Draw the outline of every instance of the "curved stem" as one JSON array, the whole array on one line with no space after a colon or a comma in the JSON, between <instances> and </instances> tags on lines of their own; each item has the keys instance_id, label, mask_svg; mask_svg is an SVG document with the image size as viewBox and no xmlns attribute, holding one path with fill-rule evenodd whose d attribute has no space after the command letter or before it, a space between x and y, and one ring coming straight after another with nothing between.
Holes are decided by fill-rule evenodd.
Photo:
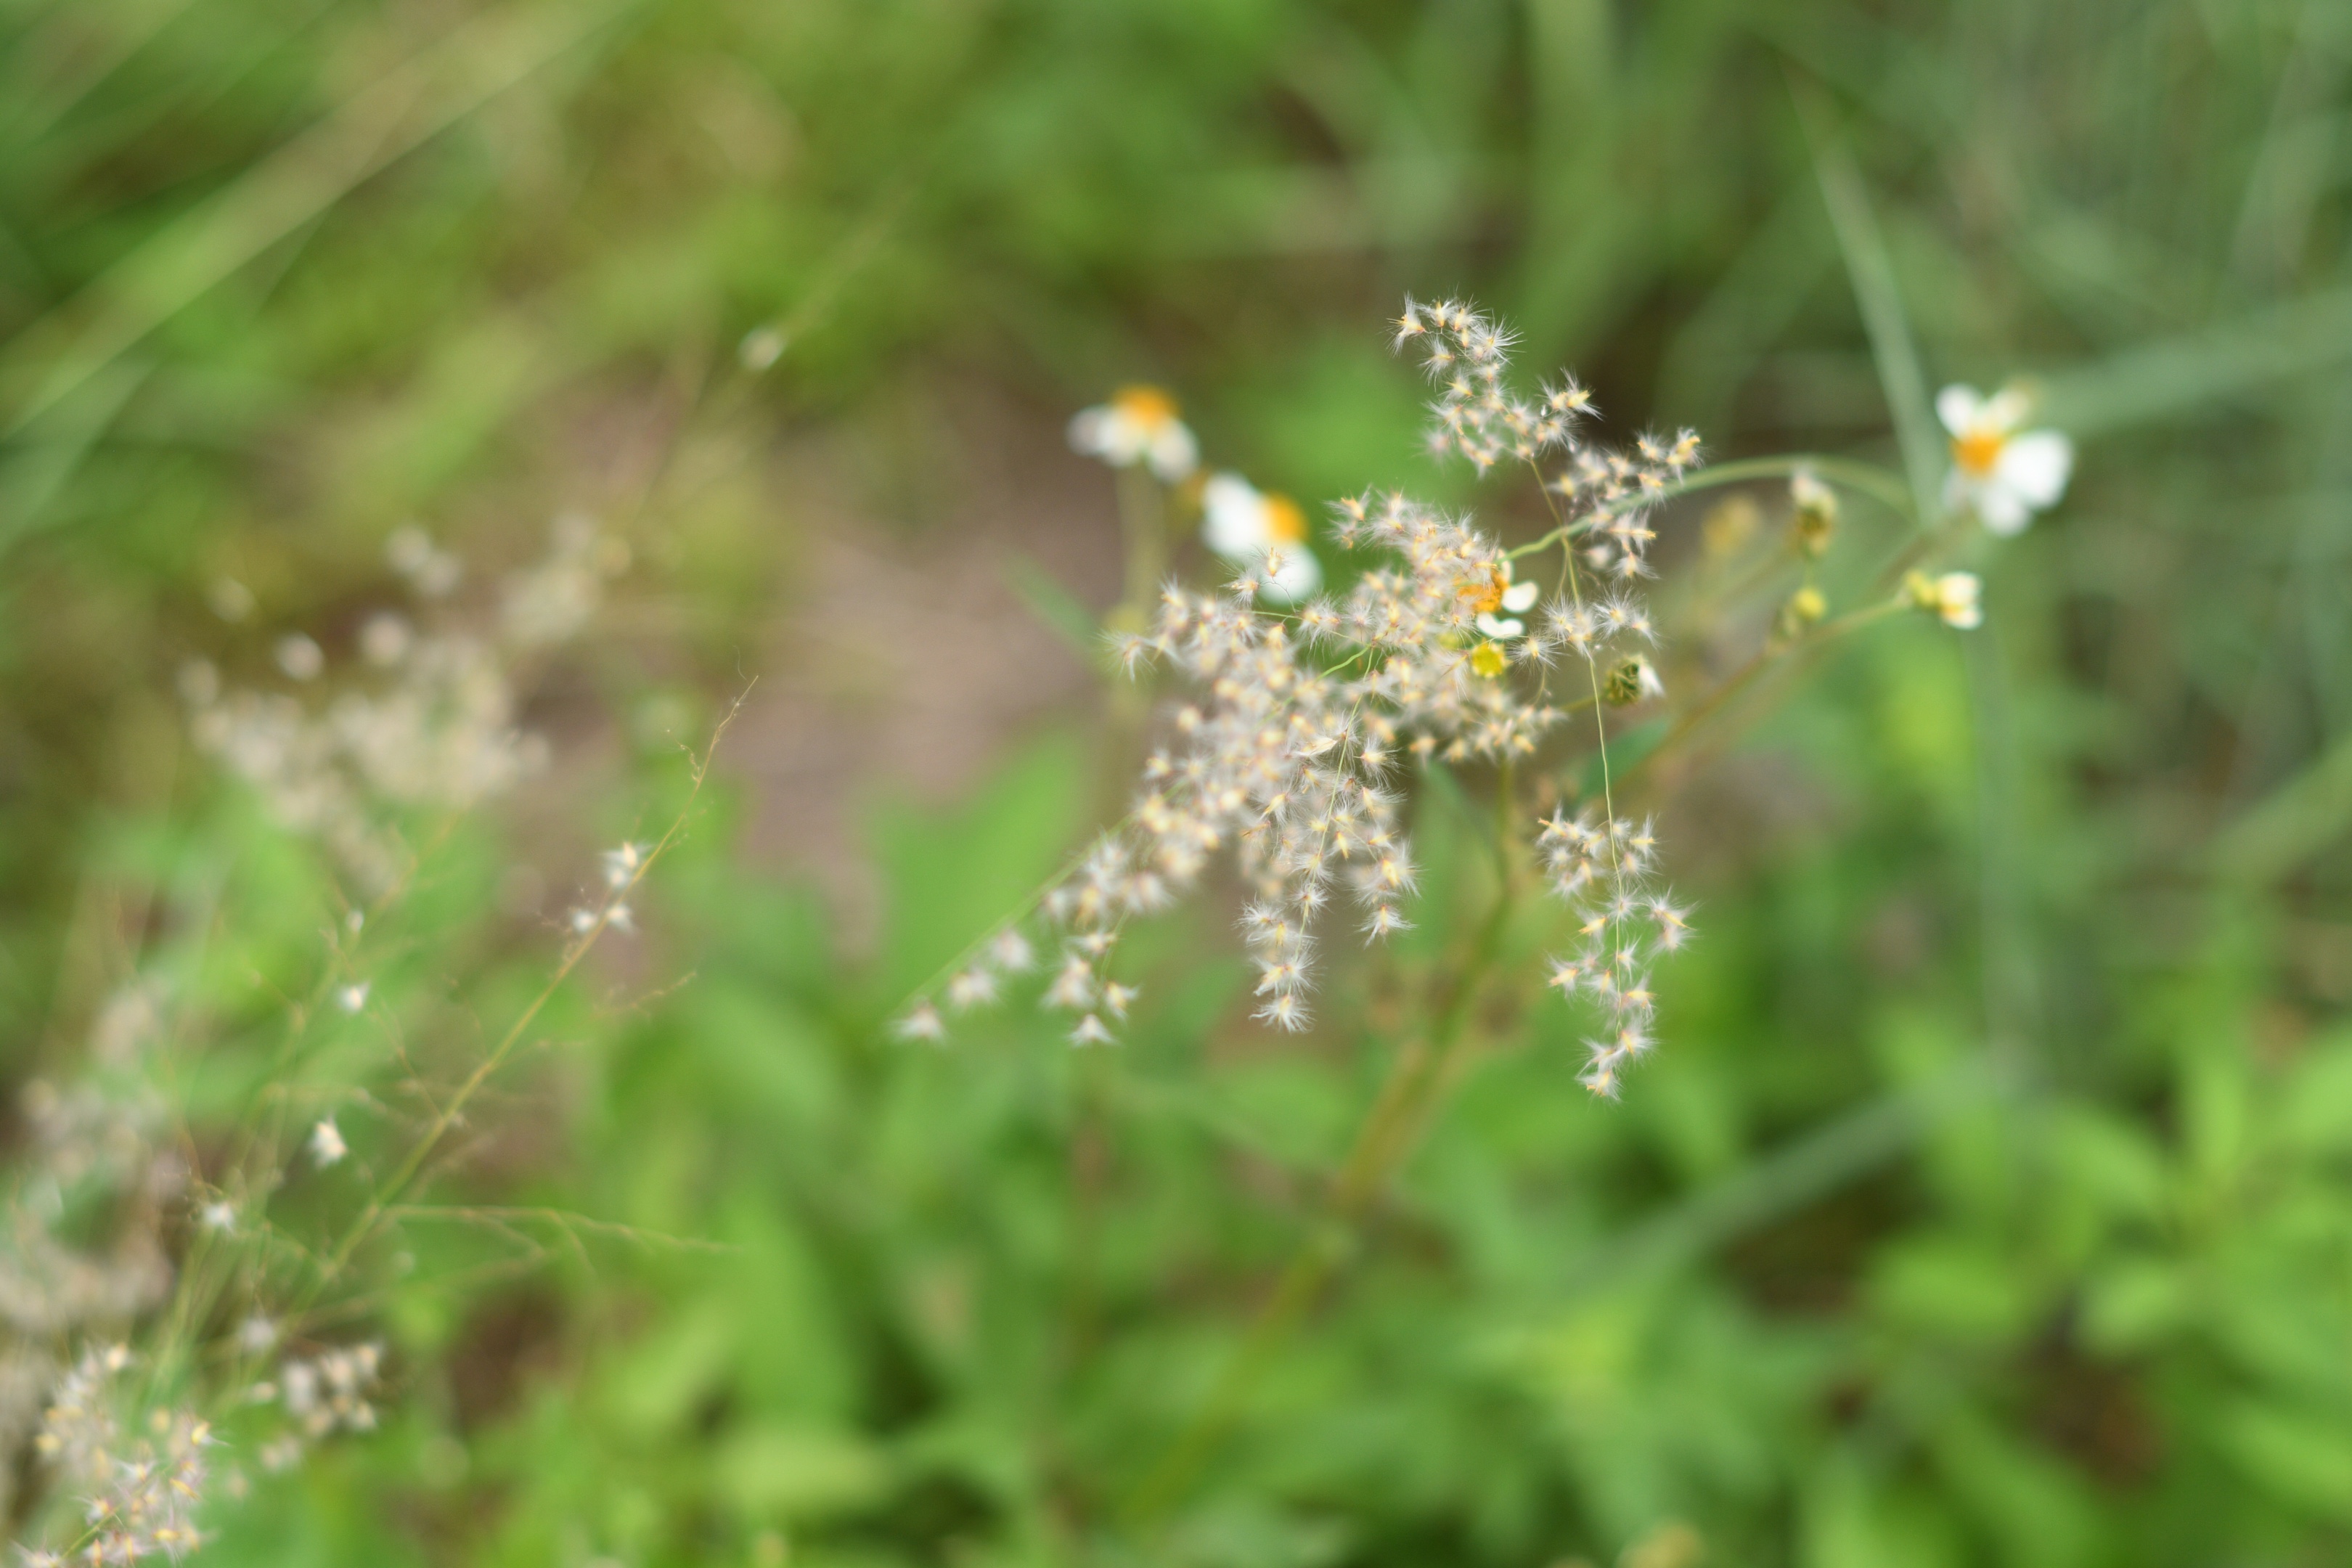
<instances>
[{"instance_id":1,"label":"curved stem","mask_svg":"<svg viewBox=\"0 0 2352 1568\"><path fill-rule=\"evenodd\" d=\"M1791 640L1767 643L1738 670L1713 689L1696 704L1681 714L1658 742L1626 769L1623 778L1630 780L1649 771L1651 766L1685 742L1703 722L1762 676L1793 656L1811 657L1837 637L1910 607L1899 599L1876 604L1827 622Z\"/></svg>"},{"instance_id":2,"label":"curved stem","mask_svg":"<svg viewBox=\"0 0 2352 1568\"><path fill-rule=\"evenodd\" d=\"M1734 461L1706 468L1682 480L1642 496L1635 505L1601 510L1580 522L1562 522L1538 539L1506 552L1507 558L1517 559L1538 552L1620 512L1643 510L1687 494L1759 479L1790 477L1802 469L1868 495L1906 517L1916 516L1909 488L1900 477L1876 465L1853 459L1816 454L1793 454Z\"/></svg>"},{"instance_id":3,"label":"curved stem","mask_svg":"<svg viewBox=\"0 0 2352 1568\"><path fill-rule=\"evenodd\" d=\"M1135 1493L1128 1516L1137 1527L1154 1522L1179 1499L1234 1420L1242 1395L1255 1384L1265 1359L1306 1312L1346 1251L1355 1227L1413 1145L1441 1090L1454 1080L1471 1036L1464 1027L1480 983L1495 961L1513 903L1507 879L1461 965L1439 984L1429 1031L1401 1047L1334 1181L1322 1222L1287 1263L1242 1343L1202 1405Z\"/></svg>"}]
</instances>

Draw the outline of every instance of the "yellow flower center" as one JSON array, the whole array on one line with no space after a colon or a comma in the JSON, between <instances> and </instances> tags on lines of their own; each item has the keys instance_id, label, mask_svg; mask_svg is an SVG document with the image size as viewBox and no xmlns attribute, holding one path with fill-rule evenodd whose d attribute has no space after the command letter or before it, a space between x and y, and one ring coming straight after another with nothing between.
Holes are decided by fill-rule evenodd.
<instances>
[{"instance_id":1,"label":"yellow flower center","mask_svg":"<svg viewBox=\"0 0 2352 1568\"><path fill-rule=\"evenodd\" d=\"M1473 670L1480 676L1491 679L1500 675L1507 666L1507 658L1499 646L1490 640L1481 643L1473 652L1470 661Z\"/></svg>"},{"instance_id":2,"label":"yellow flower center","mask_svg":"<svg viewBox=\"0 0 2352 1568\"><path fill-rule=\"evenodd\" d=\"M1955 460L1963 472L1977 479L1988 477L1993 472L2007 441L2007 435L1997 430L1974 429L1953 438L1951 445Z\"/></svg>"},{"instance_id":3,"label":"yellow flower center","mask_svg":"<svg viewBox=\"0 0 2352 1568\"><path fill-rule=\"evenodd\" d=\"M1118 413L1140 425L1152 427L1173 421L1178 417L1179 410L1176 402L1168 393L1155 386L1138 384L1119 388L1111 398L1112 405Z\"/></svg>"},{"instance_id":4,"label":"yellow flower center","mask_svg":"<svg viewBox=\"0 0 2352 1568\"><path fill-rule=\"evenodd\" d=\"M1461 596L1470 601L1474 614L1492 613L1501 608L1505 595L1510 585L1509 574L1497 569L1491 573L1487 582L1469 584L1460 590Z\"/></svg>"},{"instance_id":5,"label":"yellow flower center","mask_svg":"<svg viewBox=\"0 0 2352 1568\"><path fill-rule=\"evenodd\" d=\"M1307 536L1307 522L1301 508L1286 495L1268 493L1264 498L1265 522L1269 536L1277 542L1293 544L1303 543Z\"/></svg>"}]
</instances>

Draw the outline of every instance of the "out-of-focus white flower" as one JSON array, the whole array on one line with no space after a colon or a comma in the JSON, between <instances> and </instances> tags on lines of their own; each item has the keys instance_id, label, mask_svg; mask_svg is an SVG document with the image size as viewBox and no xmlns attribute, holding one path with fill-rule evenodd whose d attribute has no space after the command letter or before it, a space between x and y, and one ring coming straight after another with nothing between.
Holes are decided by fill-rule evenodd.
<instances>
[{"instance_id":1,"label":"out-of-focus white flower","mask_svg":"<svg viewBox=\"0 0 2352 1568\"><path fill-rule=\"evenodd\" d=\"M1161 388L1139 384L1120 388L1108 403L1083 410L1069 423L1068 438L1073 449L1121 468L1144 461L1162 482L1173 483L1189 476L1198 463L1198 444L1192 431L1181 421L1177 402Z\"/></svg>"},{"instance_id":2,"label":"out-of-focus white flower","mask_svg":"<svg viewBox=\"0 0 2352 1568\"><path fill-rule=\"evenodd\" d=\"M1924 574L1914 573L1906 579L1906 589L1913 604L1937 615L1946 624L1959 629L1973 629L1982 625L1981 582L1975 574L1954 571L1931 579Z\"/></svg>"},{"instance_id":3,"label":"out-of-focus white flower","mask_svg":"<svg viewBox=\"0 0 2352 1568\"><path fill-rule=\"evenodd\" d=\"M2062 496L2071 473L2074 448L2067 437L2054 430L2019 431L2031 411L2031 401L2022 391L2008 387L1987 399L1969 386L1957 384L1945 387L1935 400L1937 416L1950 435L1954 467L1947 482L1947 504L1972 509L1992 532L2010 536L2025 529L2034 512L2048 509Z\"/></svg>"},{"instance_id":4,"label":"out-of-focus white flower","mask_svg":"<svg viewBox=\"0 0 2352 1568\"><path fill-rule=\"evenodd\" d=\"M336 992L337 1002L344 1012L356 1015L365 1006L370 992L371 984L367 982L360 982L342 986Z\"/></svg>"},{"instance_id":5,"label":"out-of-focus white flower","mask_svg":"<svg viewBox=\"0 0 2352 1568\"><path fill-rule=\"evenodd\" d=\"M310 1141L310 1151L316 1163L322 1168L336 1164L348 1154L347 1145L333 1119L330 1117L321 1120L313 1126Z\"/></svg>"},{"instance_id":6,"label":"out-of-focus white flower","mask_svg":"<svg viewBox=\"0 0 2352 1568\"><path fill-rule=\"evenodd\" d=\"M1506 641L1524 636L1527 626L1517 617L1533 607L1541 592L1537 583L1515 584L1511 563L1507 558L1496 570L1489 584L1478 591L1472 605L1477 612L1475 625L1486 637L1497 641Z\"/></svg>"},{"instance_id":7,"label":"out-of-focus white flower","mask_svg":"<svg viewBox=\"0 0 2352 1568\"><path fill-rule=\"evenodd\" d=\"M1322 583L1319 563L1307 545L1307 523L1302 510L1285 495L1260 491L1235 473L1221 472L1211 477L1202 491L1204 542L1218 555L1248 568L1267 563L1261 597L1276 605L1295 604L1313 595Z\"/></svg>"}]
</instances>

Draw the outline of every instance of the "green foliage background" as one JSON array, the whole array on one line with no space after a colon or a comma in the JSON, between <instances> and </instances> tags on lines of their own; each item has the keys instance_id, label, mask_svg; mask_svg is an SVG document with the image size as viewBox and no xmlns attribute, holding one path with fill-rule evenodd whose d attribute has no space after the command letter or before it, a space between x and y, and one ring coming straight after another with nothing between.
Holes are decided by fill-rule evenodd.
<instances>
[{"instance_id":1,"label":"green foliage background","mask_svg":"<svg viewBox=\"0 0 2352 1568\"><path fill-rule=\"evenodd\" d=\"M819 896L746 868L728 773L644 902L629 986L692 982L637 1007L571 1001L514 1091L534 1124L521 1153L454 1176L451 1195L558 1207L720 1251L588 1237L517 1278L469 1273L488 1242L419 1226L416 1273L387 1303L394 1416L219 1517L225 1563L1517 1564L1678 1561L1680 1520L1720 1564L2327 1564L2352 1555L2352 534L2351 11L2328 0L1453 1L1345 5L1290 0L7 1L0 32L0 1018L12 1082L56 1066L108 983L134 964L184 971L236 1038L309 983L324 875L184 750L171 686L185 657L259 672L276 628L348 636L391 527L414 515L490 562L521 558L574 483L589 413L669 408L756 323L788 327L784 361L714 413L708 452L761 454L809 429L845 433L919 549L940 526L913 407L950 382L1047 418L1142 376L1179 388L1212 453L1307 498L1391 481L1466 495L1413 461L1416 391L1372 327L1403 292L1466 291L1527 329L1526 363L1573 363L1622 423L1696 424L1718 457L1803 447L1893 458L1892 418L1792 95L1819 95L1859 165L1908 325L1934 382L2032 374L2082 458L2061 510L1984 562L1991 620L1972 640L1906 624L1857 641L1719 762L1680 833L1705 935L1666 984L1662 1054L1613 1108L1575 1088L1575 1018L1499 994L1481 1006L1476 1065L1367 1223L1334 1230L1318 1197L1410 1022L1396 1001L1479 904L1478 780L1433 780L1414 805L1433 885L1393 971L1363 969L1303 1047L1254 1034L1213 900L1138 939L1147 1005L1118 1053L1077 1054L1018 1006L931 1053L881 1036L906 988L1060 863L1097 809L1082 728L1008 738L992 781L956 806L870 814L887 909L873 951L847 951ZM620 630L569 661L533 716L618 737L522 812L476 823L436 858L392 994L418 1017L510 1017L553 940L497 910L510 858L572 867L677 800L674 750L726 700L799 539L793 497L691 462L625 521L643 561ZM1339 1248L1334 1281L1170 1510L1141 1524L1124 1507L1226 1364L1285 1257ZM205 607L223 573L261 600L241 629Z\"/></svg>"}]
</instances>

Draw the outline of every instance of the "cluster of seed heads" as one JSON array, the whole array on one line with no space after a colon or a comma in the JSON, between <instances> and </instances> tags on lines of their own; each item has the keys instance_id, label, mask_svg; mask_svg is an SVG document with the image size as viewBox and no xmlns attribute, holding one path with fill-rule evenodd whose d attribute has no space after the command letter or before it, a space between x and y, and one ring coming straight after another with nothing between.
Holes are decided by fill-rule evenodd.
<instances>
[{"instance_id":1,"label":"cluster of seed heads","mask_svg":"<svg viewBox=\"0 0 2352 1568\"><path fill-rule=\"evenodd\" d=\"M1368 494L1339 504L1330 530L1339 545L1378 556L1347 590L1275 614L1265 589L1282 566L1277 549L1215 595L1167 587L1154 625L1113 639L1126 670L1170 665L1192 693L1172 710L1170 740L1147 761L1136 805L1042 900L1058 956L1044 1000L1078 1014L1074 1044L1106 1043L1132 995L1104 967L1127 920L1164 907L1191 889L1215 856L1229 850L1251 891L1240 928L1258 971L1256 1017L1286 1030L1309 1023L1319 941L1341 908L1367 942L1403 928L1418 875L1402 820L1401 773L1410 762L1529 759L1577 708L1624 707L1658 695L1659 682L1643 655L1655 635L1633 583L1648 573L1649 510L1697 460L1697 437L1642 438L1629 453L1588 445L1577 437L1591 400L1572 379L1522 399L1507 383L1511 333L1464 305L1406 303L1396 345L1418 347L1439 386L1431 446L1487 469L1507 459L1523 462L1542 480L1568 552L1559 588L1528 624L1541 589L1516 581L1512 554L1472 522L1399 494ZM1546 826L1540 847L1556 889L1583 918L1586 939L1605 944L1564 963L1614 1010L1616 1038L1645 1043L1651 997L1640 973L1653 947L1680 942L1683 913L1646 882L1654 856L1649 829L1629 830L1606 809ZM1036 961L1031 937L1008 925L898 1022L904 1037L942 1039L948 1013L988 1004ZM1660 926L1655 942L1629 943L1615 909L1632 899ZM1622 1057L1597 1057L1586 1081L1607 1091ZM1562 661L1583 668L1582 679L1563 679Z\"/></svg>"},{"instance_id":2,"label":"cluster of seed heads","mask_svg":"<svg viewBox=\"0 0 2352 1568\"><path fill-rule=\"evenodd\" d=\"M1568 550L1563 595L1548 605L1538 630L1513 647L1513 657L1549 663L1562 655L1585 667L1594 713L1643 701L1661 690L1654 670L1634 647L1654 638L1650 619L1633 586L1650 574L1651 509L1697 463L1699 437L1685 429L1670 440L1643 435L1629 452L1586 444L1576 426L1591 409L1589 395L1570 379L1547 388L1537 401L1517 397L1507 382L1510 333L1460 302L1408 303L1395 328L1398 347L1417 346L1442 394L1433 405L1433 447L1466 456L1483 471L1509 458L1541 477ZM1551 984L1567 994L1590 996L1607 1015L1607 1027L1590 1042L1582 1079L1597 1095L1614 1096L1627 1065L1650 1048L1655 1000L1647 973L1653 960L1688 940L1687 912L1657 885L1655 828L1618 818L1605 795L1598 810L1558 811L1538 830L1537 853L1553 890L1578 917L1580 945L1570 956L1552 960Z\"/></svg>"},{"instance_id":3,"label":"cluster of seed heads","mask_svg":"<svg viewBox=\"0 0 2352 1568\"><path fill-rule=\"evenodd\" d=\"M82 1489L81 1537L67 1549L23 1548L19 1554L31 1568L50 1568L71 1562L97 1564L128 1563L159 1552L177 1559L201 1542L194 1517L208 1474L205 1452L215 1442L208 1424L185 1411L153 1410L142 1435L126 1440L117 1415L118 1381L133 1361L127 1347L114 1345L89 1350L59 1382L34 1446L64 1483Z\"/></svg>"},{"instance_id":4,"label":"cluster of seed heads","mask_svg":"<svg viewBox=\"0 0 2352 1568\"><path fill-rule=\"evenodd\" d=\"M507 793L547 766L547 746L516 723L523 695L515 678L526 662L576 635L598 608L607 579L626 567L627 549L583 515L558 518L546 555L503 584L488 630L421 626L389 608L368 618L353 642L357 659L340 668L310 636L293 632L277 641L274 662L288 689L231 688L211 661L193 660L179 674L195 742L254 788L280 826L324 842L358 884L372 894L394 884L406 856L386 817L408 807L464 810ZM455 590L463 564L412 526L394 534L386 557L417 600L441 599ZM236 594L215 605L234 620L252 613L252 595L232 583Z\"/></svg>"}]
</instances>

